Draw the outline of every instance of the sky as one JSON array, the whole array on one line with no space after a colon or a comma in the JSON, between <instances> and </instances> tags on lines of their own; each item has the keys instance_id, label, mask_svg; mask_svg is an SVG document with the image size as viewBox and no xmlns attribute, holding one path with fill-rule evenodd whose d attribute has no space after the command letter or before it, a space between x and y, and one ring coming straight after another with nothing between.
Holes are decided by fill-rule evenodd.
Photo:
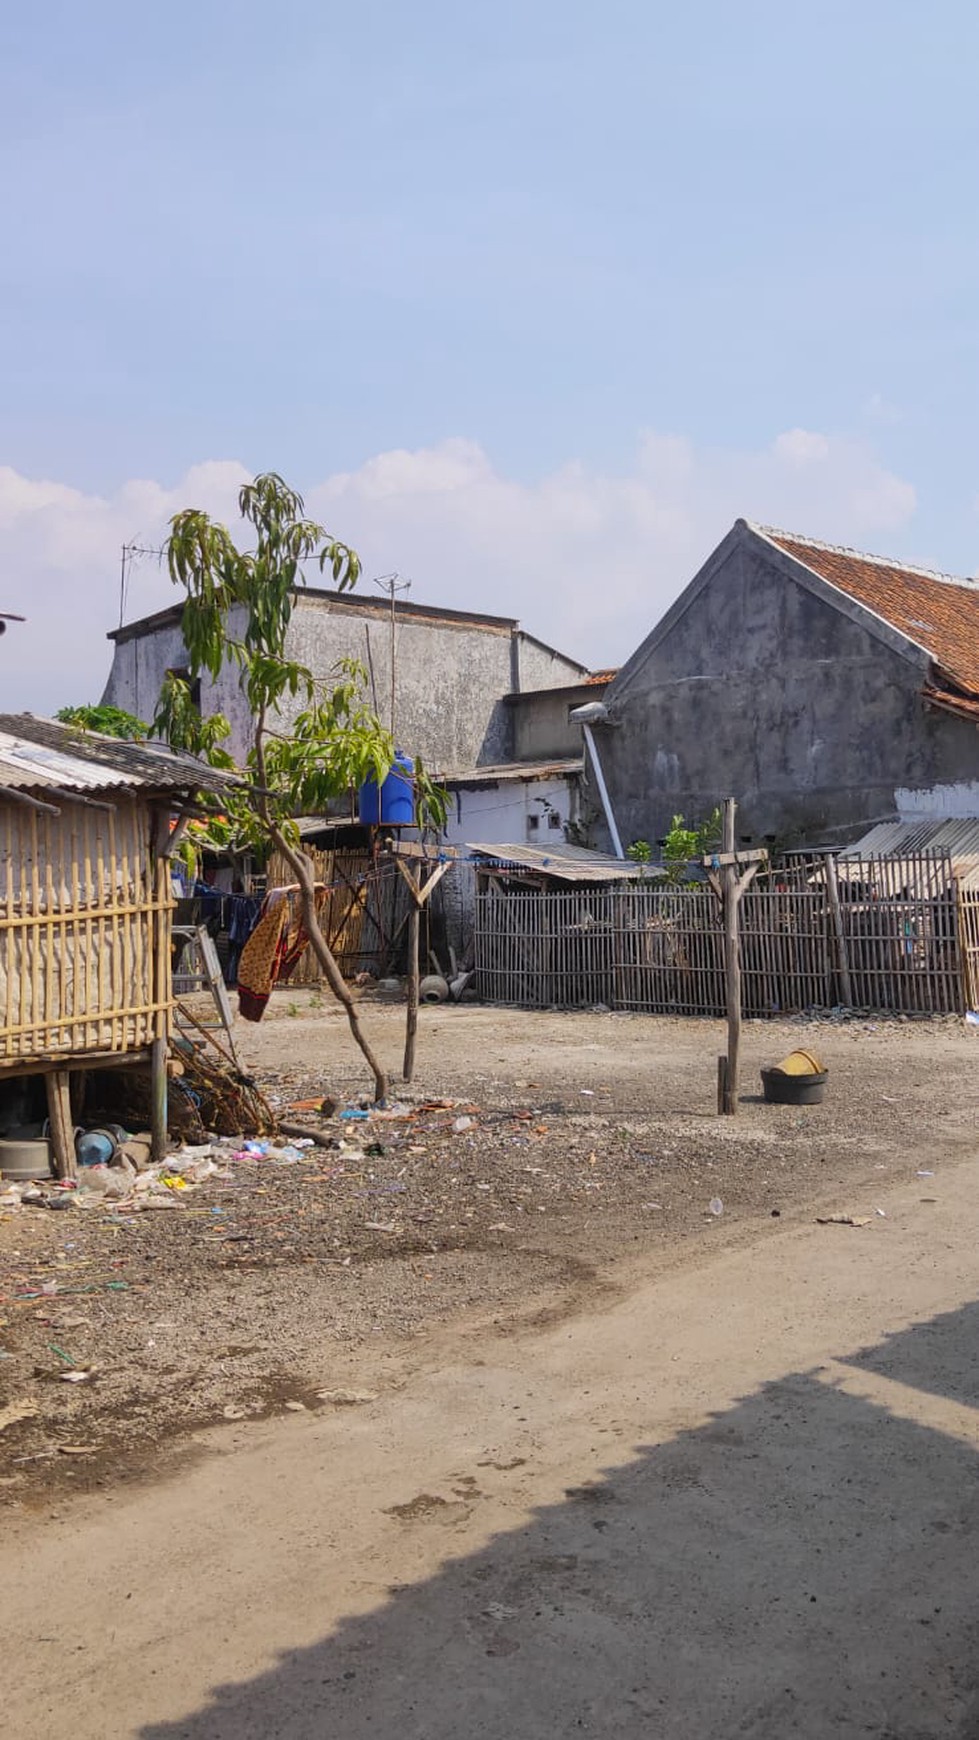
<instances>
[{"instance_id":1,"label":"sky","mask_svg":"<svg viewBox=\"0 0 979 1740\"><path fill-rule=\"evenodd\" d=\"M764 0L664 6L660 0L359 1L168 0L167 7L53 0L43 9L6 7L0 26L0 136L5 242L0 247L0 609L25 613L0 646L7 709L43 712L101 695L119 615L120 546L161 547L171 513L197 505L233 523L239 482L271 468L304 492L309 510L362 554L365 578L399 571L416 601L517 616L529 630L595 667L625 660L739 515L964 575L979 568L979 454L973 428L979 345L978 132L974 91L979 10L962 0L819 0L805 8ZM175 601L163 564L146 555L129 566L127 620Z\"/></svg>"}]
</instances>

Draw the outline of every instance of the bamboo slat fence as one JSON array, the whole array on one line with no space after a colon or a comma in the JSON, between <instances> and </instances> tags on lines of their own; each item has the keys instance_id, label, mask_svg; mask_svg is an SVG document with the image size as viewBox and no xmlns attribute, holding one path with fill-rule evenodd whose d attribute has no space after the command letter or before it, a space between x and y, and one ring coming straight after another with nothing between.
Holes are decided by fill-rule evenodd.
<instances>
[{"instance_id":1,"label":"bamboo slat fence","mask_svg":"<svg viewBox=\"0 0 979 1740\"><path fill-rule=\"evenodd\" d=\"M979 1003L979 890L958 881L950 857L935 853L911 858L798 862L760 874L740 905L744 1014L769 1017L842 1005L917 1014L960 1012ZM657 882L555 891L497 884L477 891L475 929L476 988L487 1001L531 1007L580 1007L598 1004L645 1013L721 1016L725 1007L722 916L719 901L708 887L666 888Z\"/></svg>"},{"instance_id":2,"label":"bamboo slat fence","mask_svg":"<svg viewBox=\"0 0 979 1740\"><path fill-rule=\"evenodd\" d=\"M166 859L152 851L153 808L114 793L111 811L67 802L57 815L5 802L0 823L0 1066L94 1053L121 1053L146 1047L168 1029L171 1004L170 943L173 902Z\"/></svg>"},{"instance_id":3,"label":"bamboo slat fence","mask_svg":"<svg viewBox=\"0 0 979 1740\"><path fill-rule=\"evenodd\" d=\"M312 861L316 879L330 891L319 917L324 934L345 978L352 979L360 971L371 971L382 977L404 951L404 929L408 914L407 892L393 863L376 864L369 851L346 849L315 850L304 846L304 852ZM321 969L311 949L307 947L289 978L291 986L316 986L322 982ZM283 886L293 882L292 874L284 860L273 853L268 868L267 887Z\"/></svg>"}]
</instances>

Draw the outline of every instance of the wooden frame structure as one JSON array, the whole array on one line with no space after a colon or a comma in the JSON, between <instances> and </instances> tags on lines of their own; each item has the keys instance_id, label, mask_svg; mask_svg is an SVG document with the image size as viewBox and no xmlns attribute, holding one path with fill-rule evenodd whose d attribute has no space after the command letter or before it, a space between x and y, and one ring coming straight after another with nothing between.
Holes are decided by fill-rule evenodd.
<instances>
[{"instance_id":1,"label":"wooden frame structure","mask_svg":"<svg viewBox=\"0 0 979 1740\"><path fill-rule=\"evenodd\" d=\"M56 1168L62 1177L75 1173L72 1080L78 1071L147 1063L152 1074L153 1152L162 1158L167 1136L167 1066L172 1007L170 854L188 805L200 789L221 790L228 782L192 759L140 744L128 744L29 716L0 715L0 1080L36 1075L45 1077L51 1145Z\"/></svg>"}]
</instances>

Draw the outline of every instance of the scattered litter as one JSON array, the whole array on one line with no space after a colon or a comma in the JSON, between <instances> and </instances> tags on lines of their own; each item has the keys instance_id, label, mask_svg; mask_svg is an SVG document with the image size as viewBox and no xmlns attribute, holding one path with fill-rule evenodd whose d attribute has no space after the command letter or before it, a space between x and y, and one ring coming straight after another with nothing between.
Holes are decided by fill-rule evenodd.
<instances>
[{"instance_id":1,"label":"scattered litter","mask_svg":"<svg viewBox=\"0 0 979 1740\"><path fill-rule=\"evenodd\" d=\"M580 1094L584 1097L595 1097L595 1090L587 1089L581 1089Z\"/></svg>"},{"instance_id":2,"label":"scattered litter","mask_svg":"<svg viewBox=\"0 0 979 1740\"><path fill-rule=\"evenodd\" d=\"M96 1375L97 1367L79 1368L59 1373L61 1381L73 1383L81 1383L91 1381Z\"/></svg>"},{"instance_id":3,"label":"scattered litter","mask_svg":"<svg viewBox=\"0 0 979 1740\"><path fill-rule=\"evenodd\" d=\"M222 1414L224 1419L231 1421L241 1420L247 1417L245 1408L232 1404L228 1404L222 1410Z\"/></svg>"},{"instance_id":4,"label":"scattered litter","mask_svg":"<svg viewBox=\"0 0 979 1740\"><path fill-rule=\"evenodd\" d=\"M979 1011L975 1011L969 1010L965 1016L966 1025L979 1026Z\"/></svg>"},{"instance_id":5,"label":"scattered litter","mask_svg":"<svg viewBox=\"0 0 979 1740\"><path fill-rule=\"evenodd\" d=\"M932 1177L935 1175L932 1170L924 1169L917 1170L915 1175L920 1178Z\"/></svg>"},{"instance_id":6,"label":"scattered litter","mask_svg":"<svg viewBox=\"0 0 979 1740\"><path fill-rule=\"evenodd\" d=\"M396 1223L375 1221L368 1221L364 1223L366 1229L388 1234L394 1233L397 1230Z\"/></svg>"},{"instance_id":7,"label":"scattered litter","mask_svg":"<svg viewBox=\"0 0 979 1740\"><path fill-rule=\"evenodd\" d=\"M334 1406L353 1406L366 1404L377 1399L377 1393L367 1390L337 1388L318 1391L318 1399Z\"/></svg>"},{"instance_id":8,"label":"scattered litter","mask_svg":"<svg viewBox=\"0 0 979 1740\"><path fill-rule=\"evenodd\" d=\"M71 1367L75 1366L76 1362L72 1356L53 1343L48 1343L48 1348L67 1365Z\"/></svg>"},{"instance_id":9,"label":"scattered litter","mask_svg":"<svg viewBox=\"0 0 979 1740\"><path fill-rule=\"evenodd\" d=\"M883 1209L879 1207L875 1207L875 1214L882 1218L887 1218L886 1213Z\"/></svg>"},{"instance_id":10,"label":"scattered litter","mask_svg":"<svg viewBox=\"0 0 979 1740\"><path fill-rule=\"evenodd\" d=\"M708 1206L710 1214L714 1216L719 1216L723 1214L724 1210L724 1205L722 1201L719 1197L713 1197Z\"/></svg>"},{"instance_id":11,"label":"scattered litter","mask_svg":"<svg viewBox=\"0 0 979 1740\"><path fill-rule=\"evenodd\" d=\"M340 1121L368 1121L370 1114L366 1109L354 1108L349 1108L339 1113Z\"/></svg>"},{"instance_id":12,"label":"scattered litter","mask_svg":"<svg viewBox=\"0 0 979 1740\"><path fill-rule=\"evenodd\" d=\"M298 1412L303 1412L307 1411L306 1405L302 1401L292 1399L285 1401L284 1406L287 1411Z\"/></svg>"},{"instance_id":13,"label":"scattered litter","mask_svg":"<svg viewBox=\"0 0 979 1740\"><path fill-rule=\"evenodd\" d=\"M872 1216L854 1216L840 1213L827 1216L816 1216L817 1223L823 1225L844 1225L856 1227L863 1227L872 1223Z\"/></svg>"},{"instance_id":14,"label":"scattered litter","mask_svg":"<svg viewBox=\"0 0 979 1740\"><path fill-rule=\"evenodd\" d=\"M453 1133L459 1134L468 1130L474 1126L475 1120L470 1116L460 1116L455 1119L451 1126Z\"/></svg>"},{"instance_id":15,"label":"scattered litter","mask_svg":"<svg viewBox=\"0 0 979 1740\"><path fill-rule=\"evenodd\" d=\"M58 1454L69 1456L86 1456L96 1453L98 1445L58 1444L57 1448Z\"/></svg>"}]
</instances>

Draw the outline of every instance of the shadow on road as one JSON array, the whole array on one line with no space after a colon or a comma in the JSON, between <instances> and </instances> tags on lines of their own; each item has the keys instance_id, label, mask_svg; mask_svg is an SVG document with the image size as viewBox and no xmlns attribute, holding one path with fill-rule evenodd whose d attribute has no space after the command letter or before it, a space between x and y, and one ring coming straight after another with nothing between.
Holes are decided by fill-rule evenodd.
<instances>
[{"instance_id":1,"label":"shadow on road","mask_svg":"<svg viewBox=\"0 0 979 1740\"><path fill-rule=\"evenodd\" d=\"M487 1740L543 1740L582 1735L718 1740L876 1736L878 1740L978 1740L977 1545L979 1462L959 1409L953 1422L945 1402L930 1400L927 1425L848 1394L824 1368L770 1383L709 1423L638 1454L478 1551L457 1558L432 1579L390 1591L386 1604L247 1682L217 1687L206 1707L180 1720L145 1726L141 1740ZM867 1348L853 1363L961 1404L976 1402L977 1304ZM422 1505L411 1516L389 1518L391 1530L443 1529L447 1551L464 1545L433 1507Z\"/></svg>"}]
</instances>

